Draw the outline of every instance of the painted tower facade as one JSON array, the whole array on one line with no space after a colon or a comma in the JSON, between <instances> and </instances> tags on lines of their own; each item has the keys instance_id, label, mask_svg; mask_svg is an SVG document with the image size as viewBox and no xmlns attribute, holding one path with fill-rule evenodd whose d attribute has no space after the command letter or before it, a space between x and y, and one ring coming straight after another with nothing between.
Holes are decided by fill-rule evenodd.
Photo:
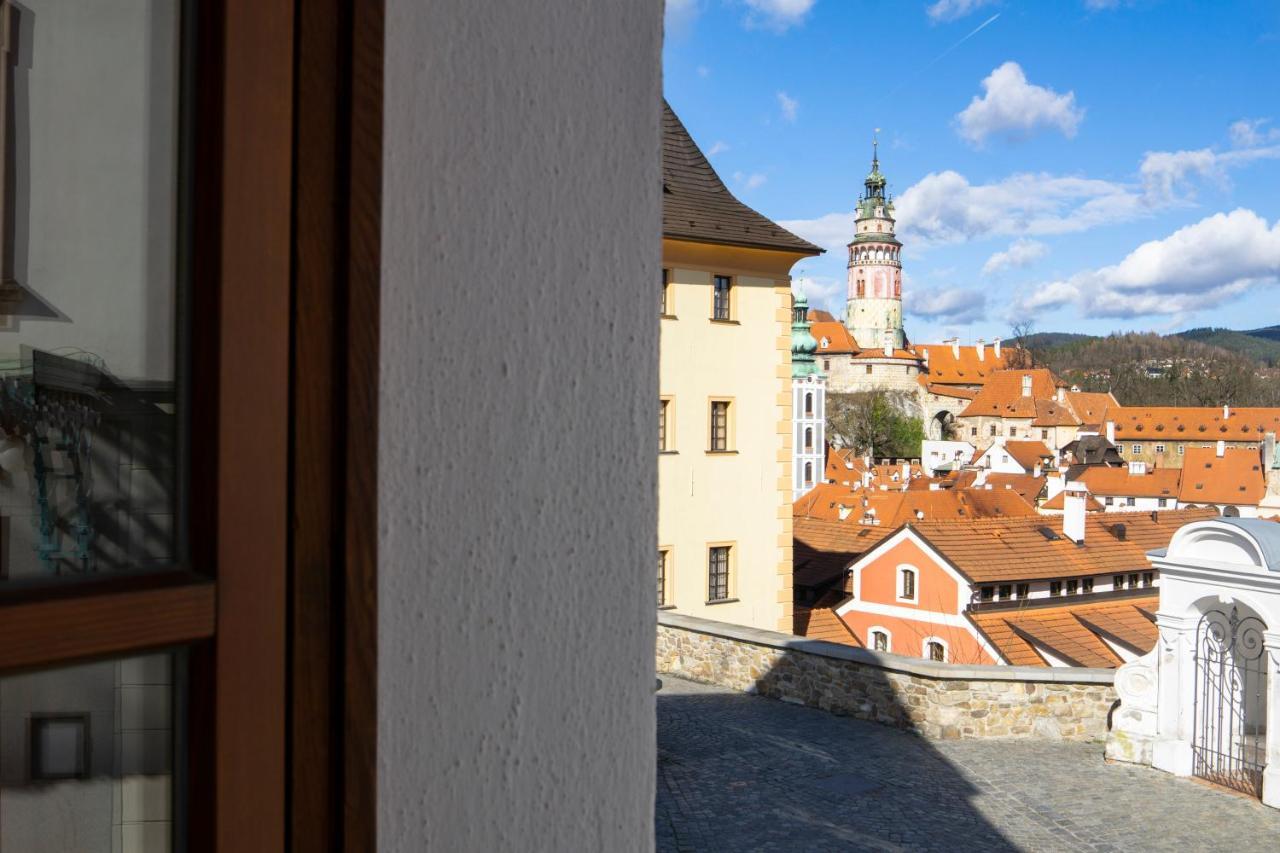
<instances>
[{"instance_id":1,"label":"painted tower facade","mask_svg":"<svg viewBox=\"0 0 1280 853\"><path fill-rule=\"evenodd\" d=\"M818 344L811 334L807 298L801 294L793 298L791 348L792 373L793 469L793 501L810 491L822 478L825 467L825 401L826 379L816 362L815 354Z\"/></svg>"},{"instance_id":2,"label":"painted tower facade","mask_svg":"<svg viewBox=\"0 0 1280 853\"><path fill-rule=\"evenodd\" d=\"M865 182L865 193L858 199L854 236L848 247L848 296L845 323L860 349L902 348L905 342L902 323L901 244L895 237L892 198L886 195L886 180L879 170L877 143L873 143L872 169Z\"/></svg>"}]
</instances>

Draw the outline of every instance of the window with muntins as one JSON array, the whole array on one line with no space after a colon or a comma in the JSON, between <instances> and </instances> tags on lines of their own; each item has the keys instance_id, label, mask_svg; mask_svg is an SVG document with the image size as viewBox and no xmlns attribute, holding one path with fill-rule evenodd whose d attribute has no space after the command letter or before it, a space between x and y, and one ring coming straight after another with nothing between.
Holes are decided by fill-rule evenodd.
<instances>
[{"instance_id":1,"label":"window with muntins","mask_svg":"<svg viewBox=\"0 0 1280 853\"><path fill-rule=\"evenodd\" d=\"M668 436L667 429L668 425L669 401L665 400L660 400L658 448L660 452L668 450Z\"/></svg>"},{"instance_id":2,"label":"window with muntins","mask_svg":"<svg viewBox=\"0 0 1280 853\"><path fill-rule=\"evenodd\" d=\"M908 569L904 569L900 571L901 577L900 584L901 598L906 599L914 600L916 596L916 574L914 570Z\"/></svg>"},{"instance_id":3,"label":"window with muntins","mask_svg":"<svg viewBox=\"0 0 1280 853\"><path fill-rule=\"evenodd\" d=\"M1050 596L1058 596L1062 595L1062 581L1051 581L1049 585Z\"/></svg>"},{"instance_id":4,"label":"window with muntins","mask_svg":"<svg viewBox=\"0 0 1280 853\"><path fill-rule=\"evenodd\" d=\"M939 641L930 641L927 645L927 654L929 659L936 662L944 662L946 657L945 652L945 647Z\"/></svg>"},{"instance_id":5,"label":"window with muntins","mask_svg":"<svg viewBox=\"0 0 1280 853\"><path fill-rule=\"evenodd\" d=\"M731 277L716 275L714 281L713 320L731 320L731 293L732 281Z\"/></svg>"},{"instance_id":6,"label":"window with muntins","mask_svg":"<svg viewBox=\"0 0 1280 853\"><path fill-rule=\"evenodd\" d=\"M1007 601L1011 599L1012 593L1012 587L1008 584L999 585L998 598L1002 601Z\"/></svg>"},{"instance_id":7,"label":"window with muntins","mask_svg":"<svg viewBox=\"0 0 1280 853\"><path fill-rule=\"evenodd\" d=\"M882 631L874 631L872 634L872 641L873 649L878 652L888 652L890 649L888 634Z\"/></svg>"},{"instance_id":8,"label":"window with muntins","mask_svg":"<svg viewBox=\"0 0 1280 853\"><path fill-rule=\"evenodd\" d=\"M670 270L665 268L662 270L661 289L660 314L665 316L669 314L669 308L668 295L670 279Z\"/></svg>"},{"instance_id":9,"label":"window with muntins","mask_svg":"<svg viewBox=\"0 0 1280 853\"><path fill-rule=\"evenodd\" d=\"M729 401L712 401L710 408L710 451L725 451L729 450L728 439Z\"/></svg>"},{"instance_id":10,"label":"window with muntins","mask_svg":"<svg viewBox=\"0 0 1280 853\"><path fill-rule=\"evenodd\" d=\"M1026 600L1029 596L1029 584L1025 583L1017 584L1016 591L1017 598L1020 600Z\"/></svg>"},{"instance_id":11,"label":"window with muntins","mask_svg":"<svg viewBox=\"0 0 1280 853\"><path fill-rule=\"evenodd\" d=\"M729 567L730 546L717 546L709 549L708 564L708 600L713 601L729 599Z\"/></svg>"}]
</instances>

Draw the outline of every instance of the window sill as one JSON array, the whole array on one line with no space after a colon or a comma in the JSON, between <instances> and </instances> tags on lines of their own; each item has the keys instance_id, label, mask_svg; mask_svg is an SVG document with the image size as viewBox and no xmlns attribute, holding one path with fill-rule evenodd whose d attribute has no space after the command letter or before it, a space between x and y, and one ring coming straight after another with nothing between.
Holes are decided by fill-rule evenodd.
<instances>
[{"instance_id":1,"label":"window sill","mask_svg":"<svg viewBox=\"0 0 1280 853\"><path fill-rule=\"evenodd\" d=\"M678 450L660 450L658 453L659 456L667 456L678 455Z\"/></svg>"},{"instance_id":2,"label":"window sill","mask_svg":"<svg viewBox=\"0 0 1280 853\"><path fill-rule=\"evenodd\" d=\"M740 321L729 319L723 319L709 318L709 322L713 324L720 325L739 326L741 325Z\"/></svg>"},{"instance_id":3,"label":"window sill","mask_svg":"<svg viewBox=\"0 0 1280 853\"><path fill-rule=\"evenodd\" d=\"M676 320L678 319L677 315L671 314L660 314L660 319L667 320Z\"/></svg>"},{"instance_id":4,"label":"window sill","mask_svg":"<svg viewBox=\"0 0 1280 853\"><path fill-rule=\"evenodd\" d=\"M675 609L675 605L661 605L657 607L657 610L662 611L669 611Z\"/></svg>"},{"instance_id":5,"label":"window sill","mask_svg":"<svg viewBox=\"0 0 1280 853\"><path fill-rule=\"evenodd\" d=\"M906 598L899 597L895 600L899 603L918 605L919 603L918 599Z\"/></svg>"},{"instance_id":6,"label":"window sill","mask_svg":"<svg viewBox=\"0 0 1280 853\"><path fill-rule=\"evenodd\" d=\"M708 600L704 602L707 606L735 603L739 602L739 599L735 598L727 598L723 599Z\"/></svg>"},{"instance_id":7,"label":"window sill","mask_svg":"<svg viewBox=\"0 0 1280 853\"><path fill-rule=\"evenodd\" d=\"M734 450L708 450L704 452L708 455L719 456L727 456L738 455L738 451Z\"/></svg>"}]
</instances>

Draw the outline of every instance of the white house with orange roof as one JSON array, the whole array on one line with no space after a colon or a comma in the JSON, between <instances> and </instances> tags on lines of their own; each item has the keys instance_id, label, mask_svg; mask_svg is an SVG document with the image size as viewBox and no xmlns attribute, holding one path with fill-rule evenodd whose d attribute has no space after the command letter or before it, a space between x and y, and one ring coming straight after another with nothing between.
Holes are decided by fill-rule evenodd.
<instances>
[{"instance_id":1,"label":"white house with orange roof","mask_svg":"<svg viewBox=\"0 0 1280 853\"><path fill-rule=\"evenodd\" d=\"M1108 435L1119 448L1124 459L1142 461L1158 467L1183 467L1186 454L1192 448L1214 448L1220 440L1228 448L1260 451L1269 436L1280 432L1280 408L1248 408L1225 405L1221 407L1110 407L1105 414Z\"/></svg>"}]
</instances>

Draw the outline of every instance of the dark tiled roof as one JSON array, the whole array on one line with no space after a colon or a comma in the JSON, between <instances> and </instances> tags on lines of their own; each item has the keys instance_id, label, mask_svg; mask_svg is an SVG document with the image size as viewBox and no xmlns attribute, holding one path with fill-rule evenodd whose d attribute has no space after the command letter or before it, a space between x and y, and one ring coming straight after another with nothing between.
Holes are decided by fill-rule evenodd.
<instances>
[{"instance_id":1,"label":"dark tiled roof","mask_svg":"<svg viewBox=\"0 0 1280 853\"><path fill-rule=\"evenodd\" d=\"M817 255L825 250L793 234L740 202L729 192L669 105L664 102L663 165L663 235L669 238L781 250Z\"/></svg>"}]
</instances>

